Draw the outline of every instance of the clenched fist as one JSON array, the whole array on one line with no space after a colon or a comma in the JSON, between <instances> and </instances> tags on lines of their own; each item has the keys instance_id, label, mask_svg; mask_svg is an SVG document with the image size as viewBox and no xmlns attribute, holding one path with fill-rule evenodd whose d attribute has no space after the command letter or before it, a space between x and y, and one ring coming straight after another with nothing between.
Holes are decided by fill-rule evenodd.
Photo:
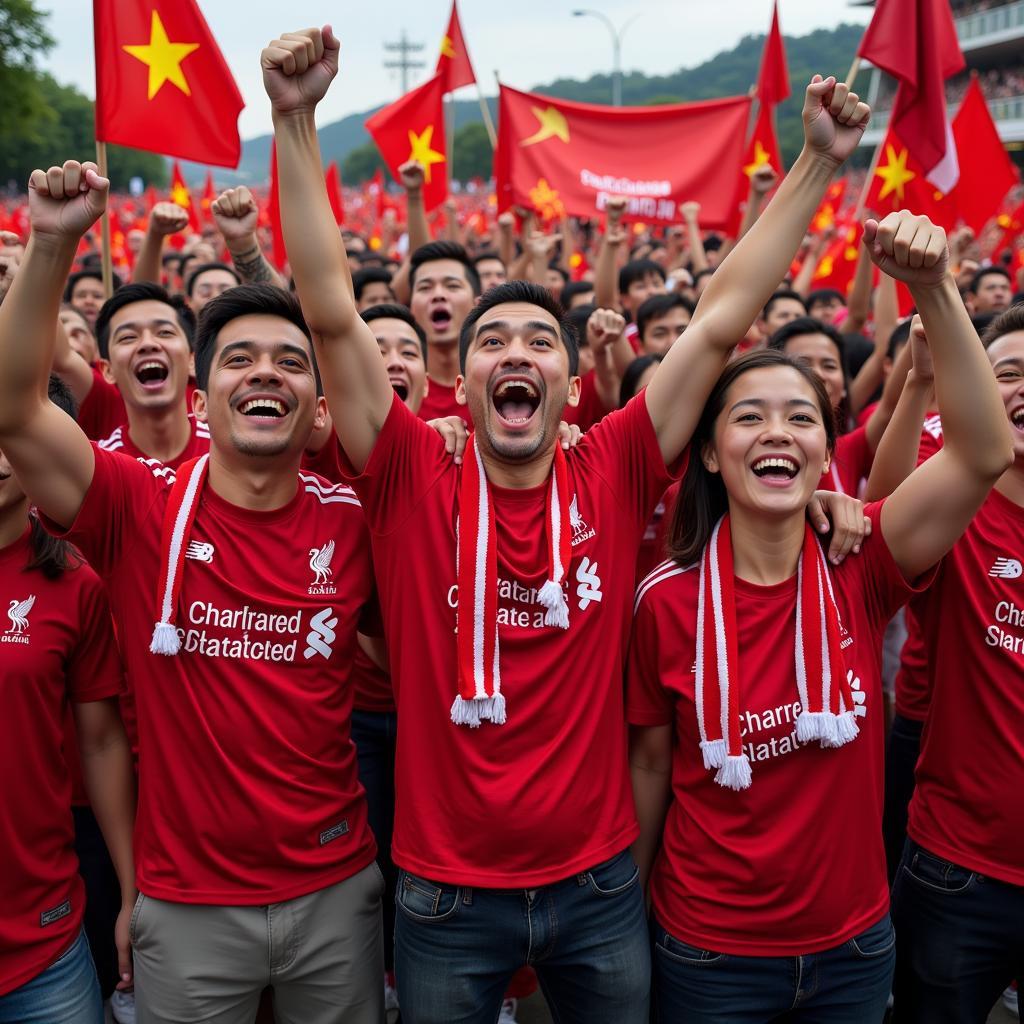
<instances>
[{"instance_id":1,"label":"clenched fist","mask_svg":"<svg viewBox=\"0 0 1024 1024\"><path fill-rule=\"evenodd\" d=\"M863 240L874 262L884 273L911 286L931 287L940 285L948 274L949 257L945 231L924 216L918 216L904 210L887 215L881 222L871 219L865 222Z\"/></svg>"},{"instance_id":2,"label":"clenched fist","mask_svg":"<svg viewBox=\"0 0 1024 1024\"><path fill-rule=\"evenodd\" d=\"M806 148L837 167L857 148L870 119L870 108L844 83L838 83L834 77L824 79L819 75L815 75L806 90L802 114Z\"/></svg>"},{"instance_id":3,"label":"clenched fist","mask_svg":"<svg viewBox=\"0 0 1024 1024\"><path fill-rule=\"evenodd\" d=\"M150 214L148 227L151 232L163 236L173 235L185 230L189 224L189 216L187 210L172 202L164 201L156 204Z\"/></svg>"},{"instance_id":4,"label":"clenched fist","mask_svg":"<svg viewBox=\"0 0 1024 1024\"><path fill-rule=\"evenodd\" d=\"M45 171L37 169L32 172L28 183L30 220L33 236L64 242L77 242L105 211L110 184L108 179L100 176L95 162L81 163L71 160L60 166L54 166Z\"/></svg>"},{"instance_id":5,"label":"clenched fist","mask_svg":"<svg viewBox=\"0 0 1024 1024\"><path fill-rule=\"evenodd\" d=\"M210 207L216 226L230 248L232 242L250 240L256 229L258 220L258 207L249 189L244 186L230 188L221 193Z\"/></svg>"},{"instance_id":6,"label":"clenched fist","mask_svg":"<svg viewBox=\"0 0 1024 1024\"><path fill-rule=\"evenodd\" d=\"M282 115L312 113L319 101L324 97L339 68L340 41L333 35L330 25L326 25L322 30L314 28L286 34L271 41L261 54L261 65L265 89L271 101L274 113Z\"/></svg>"},{"instance_id":7,"label":"clenched fist","mask_svg":"<svg viewBox=\"0 0 1024 1024\"><path fill-rule=\"evenodd\" d=\"M615 343L622 334L625 328L625 318L614 310L606 309L597 309L588 319L586 328L588 344L595 354L601 352Z\"/></svg>"}]
</instances>

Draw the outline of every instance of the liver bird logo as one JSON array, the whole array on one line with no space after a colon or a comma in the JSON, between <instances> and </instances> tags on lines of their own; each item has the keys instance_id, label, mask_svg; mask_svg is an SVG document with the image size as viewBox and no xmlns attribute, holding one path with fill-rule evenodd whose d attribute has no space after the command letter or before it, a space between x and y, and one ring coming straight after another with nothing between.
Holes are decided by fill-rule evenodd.
<instances>
[{"instance_id":1,"label":"liver bird logo","mask_svg":"<svg viewBox=\"0 0 1024 1024\"><path fill-rule=\"evenodd\" d=\"M21 635L27 630L29 625L28 618L35 601L35 595L32 595L22 601L12 600L7 614L11 622L11 627L5 632Z\"/></svg>"},{"instance_id":2,"label":"liver bird logo","mask_svg":"<svg viewBox=\"0 0 1024 1024\"><path fill-rule=\"evenodd\" d=\"M331 563L335 549L335 543L333 539L319 548L310 548L309 568L315 573L315 585L325 585L333 574Z\"/></svg>"}]
</instances>

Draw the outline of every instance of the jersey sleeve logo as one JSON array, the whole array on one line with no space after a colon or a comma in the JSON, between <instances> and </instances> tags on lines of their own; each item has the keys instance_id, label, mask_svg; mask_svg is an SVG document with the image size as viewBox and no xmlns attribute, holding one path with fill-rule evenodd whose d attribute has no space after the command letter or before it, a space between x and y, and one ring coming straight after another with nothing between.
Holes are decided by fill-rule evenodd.
<instances>
[{"instance_id":1,"label":"jersey sleeve logo","mask_svg":"<svg viewBox=\"0 0 1024 1024\"><path fill-rule=\"evenodd\" d=\"M1019 579L1024 573L1024 567L1019 560L1011 558L998 557L989 571L988 575L993 578L1010 579Z\"/></svg>"},{"instance_id":2,"label":"jersey sleeve logo","mask_svg":"<svg viewBox=\"0 0 1024 1024\"><path fill-rule=\"evenodd\" d=\"M212 563L215 551L214 546L207 542L189 541L186 549L185 558L198 561L208 564Z\"/></svg>"},{"instance_id":3,"label":"jersey sleeve logo","mask_svg":"<svg viewBox=\"0 0 1024 1024\"><path fill-rule=\"evenodd\" d=\"M17 599L11 600L9 608L7 613L11 623L10 627L5 631L3 642L26 643L30 641L27 633L29 629L29 621L28 617L34 605L36 599L35 595L31 595L27 598L21 600Z\"/></svg>"}]
</instances>

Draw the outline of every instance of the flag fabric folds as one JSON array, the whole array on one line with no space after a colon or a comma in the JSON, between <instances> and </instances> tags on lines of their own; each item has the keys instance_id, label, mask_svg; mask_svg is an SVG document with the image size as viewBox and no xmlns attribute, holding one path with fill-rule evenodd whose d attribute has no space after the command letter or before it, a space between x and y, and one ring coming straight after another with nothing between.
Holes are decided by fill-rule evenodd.
<instances>
[{"instance_id":1,"label":"flag fabric folds","mask_svg":"<svg viewBox=\"0 0 1024 1024\"><path fill-rule=\"evenodd\" d=\"M190 230L197 232L201 230L200 219L187 184L184 179L179 163L175 159L172 168L170 201L186 210L188 214Z\"/></svg>"},{"instance_id":2,"label":"flag fabric folds","mask_svg":"<svg viewBox=\"0 0 1024 1024\"><path fill-rule=\"evenodd\" d=\"M774 105L787 99L790 95L790 88L787 65L783 41L779 25L778 4L777 0L773 5L773 16L771 25L762 54L757 86L757 97L762 105Z\"/></svg>"},{"instance_id":3,"label":"flag fabric folds","mask_svg":"<svg viewBox=\"0 0 1024 1024\"><path fill-rule=\"evenodd\" d=\"M412 90L368 119L365 125L396 181L399 177L398 168L407 161L416 160L424 167L425 177L423 196L425 209L429 211L440 205L448 195L443 97L444 85L441 73L437 73L424 84Z\"/></svg>"},{"instance_id":4,"label":"flag fabric folds","mask_svg":"<svg viewBox=\"0 0 1024 1024\"><path fill-rule=\"evenodd\" d=\"M344 221L344 207L339 170L336 162L331 162L325 173L325 184L328 198L336 224L341 225Z\"/></svg>"},{"instance_id":5,"label":"flag fabric folds","mask_svg":"<svg viewBox=\"0 0 1024 1024\"><path fill-rule=\"evenodd\" d=\"M751 100L743 97L652 107L612 107L571 102L500 86L499 137L494 162L499 210L518 205L536 209L539 196L547 203L559 203L569 215L592 217L603 209L608 198L623 194L628 200L626 218L658 225L681 221L680 205L692 199L701 203L701 226L715 230L727 226L735 199L737 175L744 152Z\"/></svg>"},{"instance_id":6,"label":"flag fabric folds","mask_svg":"<svg viewBox=\"0 0 1024 1024\"><path fill-rule=\"evenodd\" d=\"M437 66L434 73L442 75L442 91L447 94L465 85L475 84L476 80L462 31L455 0L453 0L449 24L441 43Z\"/></svg>"},{"instance_id":7,"label":"flag fabric folds","mask_svg":"<svg viewBox=\"0 0 1024 1024\"><path fill-rule=\"evenodd\" d=\"M237 120L245 102L195 0L93 0L96 77L96 139L217 166L238 167L241 149Z\"/></svg>"}]
</instances>

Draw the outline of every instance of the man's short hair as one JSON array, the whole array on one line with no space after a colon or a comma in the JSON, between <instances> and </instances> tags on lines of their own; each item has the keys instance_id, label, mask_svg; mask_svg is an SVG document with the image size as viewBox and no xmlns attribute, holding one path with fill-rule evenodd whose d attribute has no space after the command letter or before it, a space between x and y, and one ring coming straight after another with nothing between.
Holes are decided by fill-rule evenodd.
<instances>
[{"instance_id":1,"label":"man's short hair","mask_svg":"<svg viewBox=\"0 0 1024 1024\"><path fill-rule=\"evenodd\" d=\"M809 292L804 303L805 308L808 312L816 303L837 300L844 305L846 304L846 298L843 293L836 289L830 288L823 288Z\"/></svg>"},{"instance_id":2,"label":"man's short hair","mask_svg":"<svg viewBox=\"0 0 1024 1024\"><path fill-rule=\"evenodd\" d=\"M384 284L391 288L392 274L381 266L368 266L355 271L352 275L352 279L355 301L360 301L364 290L367 285L377 283Z\"/></svg>"},{"instance_id":3,"label":"man's short hair","mask_svg":"<svg viewBox=\"0 0 1024 1024\"><path fill-rule=\"evenodd\" d=\"M620 385L619 404L620 408L624 407L638 392L638 385L641 377L650 367L659 364L664 358L664 353L643 354L631 361L623 373Z\"/></svg>"},{"instance_id":4,"label":"man's short hair","mask_svg":"<svg viewBox=\"0 0 1024 1024\"><path fill-rule=\"evenodd\" d=\"M399 320L411 327L418 337L424 361L427 361L428 344L426 334L407 307L396 303L381 303L367 308L360 315L364 322L368 324L375 320L387 318Z\"/></svg>"},{"instance_id":5,"label":"man's short hair","mask_svg":"<svg viewBox=\"0 0 1024 1024\"><path fill-rule=\"evenodd\" d=\"M625 294L633 283L642 282L650 273L660 277L662 281L666 281L666 273L663 267L650 259L629 260L620 270L618 283L620 293Z\"/></svg>"},{"instance_id":6,"label":"man's short hair","mask_svg":"<svg viewBox=\"0 0 1024 1024\"><path fill-rule=\"evenodd\" d=\"M662 294L654 295L645 300L637 309L635 319L639 338L642 339L647 325L653 320L660 319L668 314L672 309L679 308L687 310L692 317L695 310L695 304L679 293Z\"/></svg>"},{"instance_id":7,"label":"man's short hair","mask_svg":"<svg viewBox=\"0 0 1024 1024\"><path fill-rule=\"evenodd\" d=\"M807 304L802 296L797 292L791 289L779 289L770 296L763 309L762 314L762 319L767 319L770 314L772 307L779 301L785 299L790 299L799 302L803 308L806 315L807 311Z\"/></svg>"},{"instance_id":8,"label":"man's short hair","mask_svg":"<svg viewBox=\"0 0 1024 1024\"><path fill-rule=\"evenodd\" d=\"M582 349L589 346L586 327L590 317L598 308L592 303L579 305L566 311L565 316L576 336L578 347Z\"/></svg>"},{"instance_id":9,"label":"man's short hair","mask_svg":"<svg viewBox=\"0 0 1024 1024\"><path fill-rule=\"evenodd\" d=\"M897 324L891 333L887 346L886 356L890 361L894 361L900 348L909 341L912 319L909 315L906 319Z\"/></svg>"},{"instance_id":10,"label":"man's short hair","mask_svg":"<svg viewBox=\"0 0 1024 1024\"><path fill-rule=\"evenodd\" d=\"M552 260L548 265L547 269L559 273L563 280L563 287L569 283L570 276L567 270L556 261Z\"/></svg>"},{"instance_id":11,"label":"man's short hair","mask_svg":"<svg viewBox=\"0 0 1024 1024\"><path fill-rule=\"evenodd\" d=\"M695 287L702 278L712 276L715 272L715 268L710 267L706 267L693 274L693 284Z\"/></svg>"},{"instance_id":12,"label":"man's short hair","mask_svg":"<svg viewBox=\"0 0 1024 1024\"><path fill-rule=\"evenodd\" d=\"M986 349L997 340L1007 334L1016 332L1024 331L1024 302L1009 307L1004 311L996 315L992 321L985 329L981 336L982 343Z\"/></svg>"},{"instance_id":13,"label":"man's short hair","mask_svg":"<svg viewBox=\"0 0 1024 1024\"><path fill-rule=\"evenodd\" d=\"M277 286L266 284L245 284L225 291L204 306L200 316L195 343L195 370L197 386L201 389L207 391L218 335L224 326L235 319L249 315L263 315L280 317L298 327L309 343L311 361L316 381L317 395L322 395L322 387L312 343L311 333L305 321L298 301L293 294Z\"/></svg>"},{"instance_id":14,"label":"man's short hair","mask_svg":"<svg viewBox=\"0 0 1024 1024\"><path fill-rule=\"evenodd\" d=\"M472 263L474 267L478 266L480 262L487 260L495 260L501 263L504 268L504 262L499 254L492 250L488 250L479 253L472 257Z\"/></svg>"},{"instance_id":15,"label":"man's short hair","mask_svg":"<svg viewBox=\"0 0 1024 1024\"><path fill-rule=\"evenodd\" d=\"M703 240L703 247L707 253L719 250L724 243L722 237L713 233Z\"/></svg>"},{"instance_id":16,"label":"man's short hair","mask_svg":"<svg viewBox=\"0 0 1024 1024\"><path fill-rule=\"evenodd\" d=\"M977 294L979 288L981 283L986 276L997 275L1005 279L1009 285L1012 280L1011 275L1004 267L996 265L992 265L980 269L975 274L967 287L967 291L972 294Z\"/></svg>"},{"instance_id":17,"label":"man's short hair","mask_svg":"<svg viewBox=\"0 0 1024 1024\"><path fill-rule=\"evenodd\" d=\"M568 308L573 298L578 295L594 292L595 287L593 281L569 281L563 288L560 301L564 307Z\"/></svg>"},{"instance_id":18,"label":"man's short hair","mask_svg":"<svg viewBox=\"0 0 1024 1024\"><path fill-rule=\"evenodd\" d=\"M794 319L777 329L771 336L767 344L768 348L784 351L787 343L795 337L819 334L827 336L836 346L844 366L845 362L846 347L843 337L835 327L812 317L807 316Z\"/></svg>"},{"instance_id":19,"label":"man's short hair","mask_svg":"<svg viewBox=\"0 0 1024 1024\"><path fill-rule=\"evenodd\" d=\"M201 265L190 272L186 285L185 291L187 296L191 298L192 296L195 284L199 276L204 273L211 270L221 270L229 273L234 277L236 284L241 284L241 278L233 266L220 262L208 262Z\"/></svg>"},{"instance_id":20,"label":"man's short hair","mask_svg":"<svg viewBox=\"0 0 1024 1024\"><path fill-rule=\"evenodd\" d=\"M480 278L466 250L460 243L444 240L431 242L417 248L410 257L409 283L410 291L414 288L416 275L420 267L429 262L444 260L452 260L463 264L466 277L474 296L479 296L481 291Z\"/></svg>"},{"instance_id":21,"label":"man's short hair","mask_svg":"<svg viewBox=\"0 0 1024 1024\"><path fill-rule=\"evenodd\" d=\"M63 301L70 303L72 294L77 283L82 280L87 279L93 279L98 281L102 284L102 274L101 270L83 269L69 275L67 280L63 296ZM122 287L123 282L115 272L112 276L112 286L115 291Z\"/></svg>"},{"instance_id":22,"label":"man's short hair","mask_svg":"<svg viewBox=\"0 0 1024 1024\"><path fill-rule=\"evenodd\" d=\"M459 339L460 373L465 373L467 353L475 334L476 325L482 316L496 306L512 303L523 303L536 306L550 314L557 322L560 336L569 356L569 377L575 376L578 370L579 350L576 336L561 305L545 287L531 282L515 280L492 286L470 311L463 324Z\"/></svg>"},{"instance_id":23,"label":"man's short hair","mask_svg":"<svg viewBox=\"0 0 1024 1024\"><path fill-rule=\"evenodd\" d=\"M172 308L175 312L178 323L190 347L193 347L196 325L195 315L180 296L172 296L160 285L150 282L132 282L119 288L101 307L97 316L95 327L97 344L100 357L109 361L110 323L115 313L126 306L137 302L154 301L162 303Z\"/></svg>"}]
</instances>

